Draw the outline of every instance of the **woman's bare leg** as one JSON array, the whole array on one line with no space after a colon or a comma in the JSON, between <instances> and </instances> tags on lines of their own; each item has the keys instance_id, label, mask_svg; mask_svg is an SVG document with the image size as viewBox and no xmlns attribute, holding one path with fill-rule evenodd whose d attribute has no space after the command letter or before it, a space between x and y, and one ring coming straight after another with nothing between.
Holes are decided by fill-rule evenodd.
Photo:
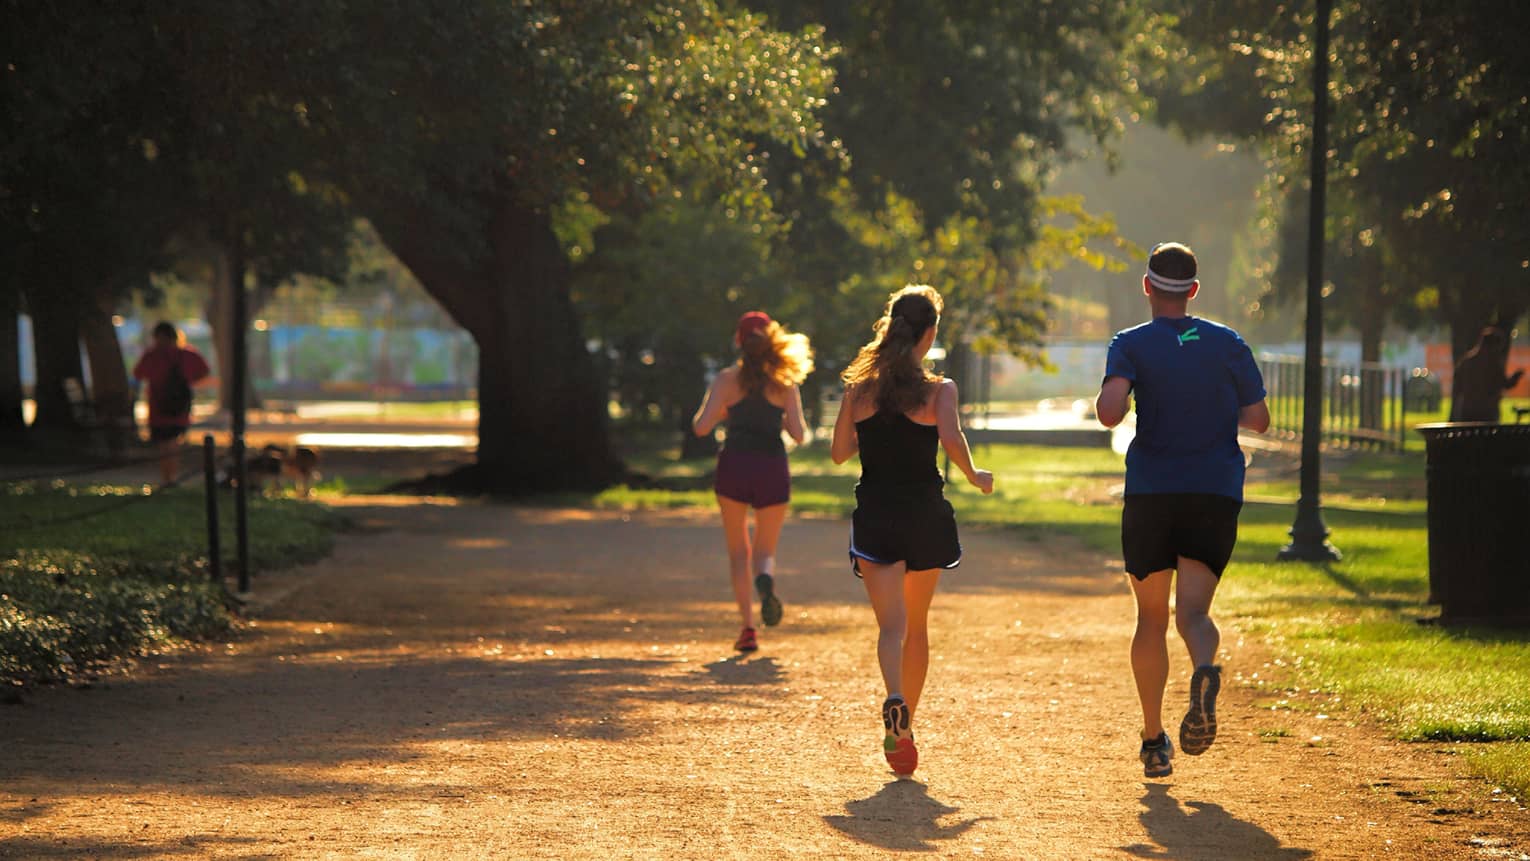
<instances>
[{"instance_id":1,"label":"woman's bare leg","mask_svg":"<svg viewBox=\"0 0 1530 861\"><path fill-rule=\"evenodd\" d=\"M903 580L904 604L906 616L906 630L902 646L901 675L904 696L912 715L916 709L925 683L929 659L928 613L942 569L908 571Z\"/></svg>"},{"instance_id":2,"label":"woman's bare leg","mask_svg":"<svg viewBox=\"0 0 1530 861\"><path fill-rule=\"evenodd\" d=\"M768 564L767 560L773 563L779 539L788 511L788 504L782 504L756 509L752 554L752 562L755 573L763 573L774 574L773 564Z\"/></svg>"},{"instance_id":3,"label":"woman's bare leg","mask_svg":"<svg viewBox=\"0 0 1530 861\"><path fill-rule=\"evenodd\" d=\"M722 518L729 559L730 579L737 604L742 627L753 627L750 563L751 549L747 521L749 506L745 503L719 496L717 498Z\"/></svg>"},{"instance_id":4,"label":"woman's bare leg","mask_svg":"<svg viewBox=\"0 0 1530 861\"><path fill-rule=\"evenodd\" d=\"M879 665L888 696L903 695L903 648L907 625L907 614L905 606L904 579L906 570L904 564L882 565L860 559L859 568L879 629L877 652Z\"/></svg>"}]
</instances>

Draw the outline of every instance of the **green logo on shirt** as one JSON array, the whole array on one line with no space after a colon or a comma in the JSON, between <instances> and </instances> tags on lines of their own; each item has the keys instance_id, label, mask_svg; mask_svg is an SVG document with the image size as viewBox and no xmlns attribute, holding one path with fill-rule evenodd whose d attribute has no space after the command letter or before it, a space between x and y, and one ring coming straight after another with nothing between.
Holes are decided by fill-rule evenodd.
<instances>
[{"instance_id":1,"label":"green logo on shirt","mask_svg":"<svg viewBox=\"0 0 1530 861\"><path fill-rule=\"evenodd\" d=\"M1201 339L1197 332L1199 327L1193 327L1182 333L1177 336L1179 345L1182 346L1189 341L1197 341Z\"/></svg>"}]
</instances>

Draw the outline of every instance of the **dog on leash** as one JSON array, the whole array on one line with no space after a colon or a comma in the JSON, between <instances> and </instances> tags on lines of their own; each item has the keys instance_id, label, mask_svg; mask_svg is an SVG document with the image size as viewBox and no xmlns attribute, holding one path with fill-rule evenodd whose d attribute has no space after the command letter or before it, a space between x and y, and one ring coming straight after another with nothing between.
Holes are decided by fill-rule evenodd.
<instances>
[{"instance_id":1,"label":"dog on leash","mask_svg":"<svg viewBox=\"0 0 1530 861\"><path fill-rule=\"evenodd\" d=\"M245 465L245 478L251 489L264 495L274 488L278 488L282 473L284 451L280 446L268 445L260 450L247 453Z\"/></svg>"},{"instance_id":2,"label":"dog on leash","mask_svg":"<svg viewBox=\"0 0 1530 861\"><path fill-rule=\"evenodd\" d=\"M313 486L321 476L318 469L320 460L318 452L310 447L296 446L282 461L282 475L290 481L294 490L304 498L312 495Z\"/></svg>"},{"instance_id":3,"label":"dog on leash","mask_svg":"<svg viewBox=\"0 0 1530 861\"><path fill-rule=\"evenodd\" d=\"M298 446L290 450L274 444L268 444L261 449L248 454L245 466L246 479L251 489L264 495L279 493L287 486L303 497L311 497L314 485L320 477L318 468L320 460L318 452L313 448ZM236 483L231 467L226 467L223 485L231 488Z\"/></svg>"}]
</instances>

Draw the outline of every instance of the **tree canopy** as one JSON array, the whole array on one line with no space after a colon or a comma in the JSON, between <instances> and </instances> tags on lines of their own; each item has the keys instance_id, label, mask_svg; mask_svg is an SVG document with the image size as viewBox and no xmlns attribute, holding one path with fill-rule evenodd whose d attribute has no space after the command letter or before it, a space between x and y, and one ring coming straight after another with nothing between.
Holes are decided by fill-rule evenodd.
<instances>
[{"instance_id":1,"label":"tree canopy","mask_svg":"<svg viewBox=\"0 0 1530 861\"><path fill-rule=\"evenodd\" d=\"M1412 326L1444 319L1459 356L1486 324L1512 327L1530 306L1530 237L1524 216L1530 136L1530 67L1513 36L1530 23L1530 11L1518 4L1492 4L1492 11L1433 0L1411 0L1382 5L1335 2L1331 48L1328 258L1332 300L1339 317L1365 329L1389 318ZM1305 268L1305 162L1309 157L1313 12L1273 0L1242 0L1212 7L1166 1L1184 43L1177 57L1179 72L1156 93L1160 119L1192 134L1210 133L1253 142L1263 147L1271 166L1265 223L1276 238L1265 271L1277 299Z\"/></svg>"},{"instance_id":2,"label":"tree canopy","mask_svg":"<svg viewBox=\"0 0 1530 861\"><path fill-rule=\"evenodd\" d=\"M1049 274L1071 260L1112 267L1115 226L1078 199L1047 194L1056 167L1089 148L1109 154L1123 119L1147 111L1184 131L1257 143L1269 157L1271 236L1283 208L1299 207L1308 109L1311 14L1276 0L1241 0L1208 8L1178 0L1099 0L971 5L944 0L827 4L788 0L444 0L350 0L39 4L1 0L8 24L0 38L0 228L10 261L0 311L15 314L17 294L43 334L47 388L78 371L77 337L101 329L102 310L193 247L242 263L226 285L273 284L293 274L342 271L353 225L361 216L480 347L481 447L474 480L487 487L520 489L601 484L620 472L607 437L608 356L620 356L624 378L671 417L699 387L698 369L725 357L732 318L758 304L816 339L824 381L864 337L885 292L910 281L929 281L948 295L945 336L953 348L1004 349L1039 362L1050 311ZM1334 198L1336 301L1359 323L1385 302L1421 319L1443 314L1460 340L1488 321L1511 324L1526 310L1526 61L1513 39L1528 14L1511 3L1489 16L1434 0L1408 0L1379 9L1342 1L1334 20Z\"/></svg>"}]
</instances>

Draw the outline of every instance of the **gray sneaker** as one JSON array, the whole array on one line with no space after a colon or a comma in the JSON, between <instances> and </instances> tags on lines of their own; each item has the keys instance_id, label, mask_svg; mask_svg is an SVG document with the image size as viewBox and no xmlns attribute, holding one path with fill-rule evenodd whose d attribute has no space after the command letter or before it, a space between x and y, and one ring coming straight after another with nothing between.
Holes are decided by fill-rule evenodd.
<instances>
[{"instance_id":1,"label":"gray sneaker","mask_svg":"<svg viewBox=\"0 0 1530 861\"><path fill-rule=\"evenodd\" d=\"M766 626L775 626L781 622L783 615L783 606L781 600L774 594L774 581L773 576L767 573L759 573L755 579L755 586L761 601L760 611L761 619Z\"/></svg>"},{"instance_id":2,"label":"gray sneaker","mask_svg":"<svg viewBox=\"0 0 1530 861\"><path fill-rule=\"evenodd\" d=\"M1206 665L1196 669L1192 677L1190 688L1190 706L1180 726L1180 747L1189 755L1200 755L1210 748L1217 736L1216 699L1219 694L1221 666Z\"/></svg>"},{"instance_id":3,"label":"gray sneaker","mask_svg":"<svg viewBox=\"0 0 1530 861\"><path fill-rule=\"evenodd\" d=\"M1173 773L1172 760L1174 753L1174 749L1166 732L1163 732L1156 741L1143 741L1139 755L1144 767L1144 775L1149 778L1166 777Z\"/></svg>"}]
</instances>

